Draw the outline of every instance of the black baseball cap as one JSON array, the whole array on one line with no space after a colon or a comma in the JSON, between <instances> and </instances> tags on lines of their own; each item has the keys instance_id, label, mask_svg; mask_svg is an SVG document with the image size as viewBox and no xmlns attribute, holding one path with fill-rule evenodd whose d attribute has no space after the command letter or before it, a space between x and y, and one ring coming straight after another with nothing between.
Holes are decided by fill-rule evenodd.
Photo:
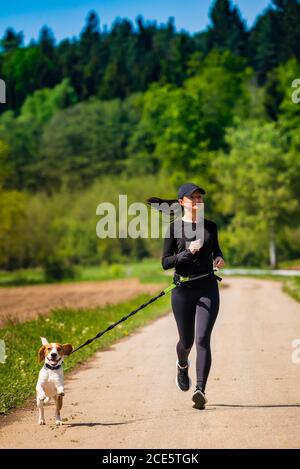
<instances>
[{"instance_id":1,"label":"black baseball cap","mask_svg":"<svg viewBox=\"0 0 300 469\"><path fill-rule=\"evenodd\" d=\"M190 196L193 192L197 190L200 191L201 194L205 194L206 193L204 189L200 187L195 184L191 183L183 183L178 190L178 199L182 199L185 196Z\"/></svg>"}]
</instances>

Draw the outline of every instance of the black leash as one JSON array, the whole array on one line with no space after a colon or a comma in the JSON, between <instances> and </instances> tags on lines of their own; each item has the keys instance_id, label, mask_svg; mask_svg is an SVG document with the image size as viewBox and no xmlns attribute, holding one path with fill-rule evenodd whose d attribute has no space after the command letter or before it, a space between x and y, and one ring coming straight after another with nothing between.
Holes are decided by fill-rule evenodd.
<instances>
[{"instance_id":1,"label":"black leash","mask_svg":"<svg viewBox=\"0 0 300 469\"><path fill-rule=\"evenodd\" d=\"M101 331L95 336L89 339L74 350L70 353L72 354L76 352L87 345L88 345L115 327L119 324L135 314L139 311L155 301L176 287L182 285L183 283L207 276L213 273L214 275L214 271L219 269L215 269L208 273L199 276L193 277L184 277L179 275L175 273L173 279L173 283L166 288L157 295L151 298L148 302L144 303L136 309L116 322L107 327L105 330ZM222 278L216 275L214 276L221 282Z\"/></svg>"},{"instance_id":2,"label":"black leash","mask_svg":"<svg viewBox=\"0 0 300 469\"><path fill-rule=\"evenodd\" d=\"M161 292L156 296L152 298L147 302L142 304L141 306L134 310L126 316L125 316L118 321L112 324L104 330L100 332L95 336L93 338L89 339L73 351L72 353L74 353L85 346L89 344L106 333L107 332L115 327L119 324L135 314L139 311L147 306L151 303L155 301L162 296L166 294L168 290L171 286L170 286ZM172 285L173 289L176 285Z\"/></svg>"}]
</instances>

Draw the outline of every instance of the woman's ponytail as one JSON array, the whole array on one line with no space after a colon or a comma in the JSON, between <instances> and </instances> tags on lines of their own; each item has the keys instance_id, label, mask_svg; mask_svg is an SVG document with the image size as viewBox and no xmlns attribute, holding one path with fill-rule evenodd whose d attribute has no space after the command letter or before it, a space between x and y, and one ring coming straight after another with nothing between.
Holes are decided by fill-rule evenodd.
<instances>
[{"instance_id":1,"label":"woman's ponytail","mask_svg":"<svg viewBox=\"0 0 300 469\"><path fill-rule=\"evenodd\" d=\"M170 216L170 221L171 221L182 215L183 211L183 207L179 204L178 199L165 199L157 197L151 197L147 199L147 203L151 208Z\"/></svg>"},{"instance_id":2,"label":"woman's ponytail","mask_svg":"<svg viewBox=\"0 0 300 469\"><path fill-rule=\"evenodd\" d=\"M175 203L178 203L178 200L176 199L165 199L157 197L151 197L147 199L147 203L150 205L155 204L161 204L166 203L170 206ZM156 209L156 206L155 207Z\"/></svg>"}]
</instances>

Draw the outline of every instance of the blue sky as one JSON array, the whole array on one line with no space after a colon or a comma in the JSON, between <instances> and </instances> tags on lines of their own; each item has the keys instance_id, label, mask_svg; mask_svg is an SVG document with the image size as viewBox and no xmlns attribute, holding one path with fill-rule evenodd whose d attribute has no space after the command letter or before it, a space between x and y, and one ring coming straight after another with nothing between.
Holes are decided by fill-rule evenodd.
<instances>
[{"instance_id":1,"label":"blue sky","mask_svg":"<svg viewBox=\"0 0 300 469\"><path fill-rule=\"evenodd\" d=\"M96 1L88 0L43 0L15 0L2 3L0 11L0 38L9 25L18 31L23 31L25 36L25 43L29 42L31 38L37 38L41 27L46 24L52 29L55 36L58 41L66 37L77 36L84 26L87 14L91 9L96 10L100 18L101 25L107 25L109 28L116 17L126 17L134 21L140 13L147 20L156 20L158 24L166 22L170 16L174 17L177 31L183 29L192 33L205 29L209 22L208 13L213 0L107 0L100 0ZM234 0L234 4L238 6L249 27L252 25L256 16L260 13L270 4L270 0Z\"/></svg>"}]
</instances>

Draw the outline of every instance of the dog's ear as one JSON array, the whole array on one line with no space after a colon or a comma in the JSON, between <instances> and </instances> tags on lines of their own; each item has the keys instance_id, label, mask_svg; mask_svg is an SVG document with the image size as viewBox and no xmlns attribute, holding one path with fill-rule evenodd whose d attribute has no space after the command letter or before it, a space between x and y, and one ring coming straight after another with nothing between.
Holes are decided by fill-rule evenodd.
<instances>
[{"instance_id":1,"label":"dog's ear","mask_svg":"<svg viewBox=\"0 0 300 469\"><path fill-rule=\"evenodd\" d=\"M64 356L65 355L70 355L74 348L71 344L67 343L68 344L63 344L62 347Z\"/></svg>"},{"instance_id":2,"label":"dog's ear","mask_svg":"<svg viewBox=\"0 0 300 469\"><path fill-rule=\"evenodd\" d=\"M45 345L44 345L39 349L38 356L38 361L41 362L45 359Z\"/></svg>"},{"instance_id":3,"label":"dog's ear","mask_svg":"<svg viewBox=\"0 0 300 469\"><path fill-rule=\"evenodd\" d=\"M43 337L41 337L42 346L43 345L47 345L48 343L47 339Z\"/></svg>"}]
</instances>

